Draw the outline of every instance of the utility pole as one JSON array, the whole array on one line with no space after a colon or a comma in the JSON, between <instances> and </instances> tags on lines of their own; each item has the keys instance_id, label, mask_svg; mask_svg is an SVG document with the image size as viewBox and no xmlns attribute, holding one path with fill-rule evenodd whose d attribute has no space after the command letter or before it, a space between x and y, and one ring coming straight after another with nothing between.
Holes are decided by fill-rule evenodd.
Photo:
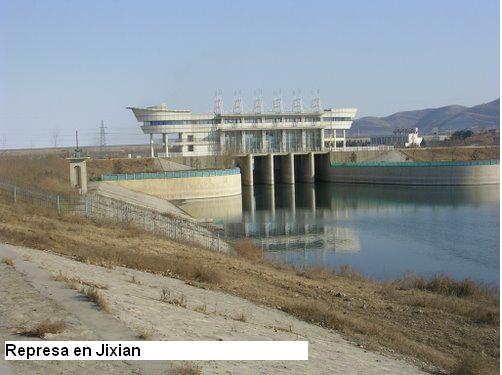
<instances>
[{"instance_id":1,"label":"utility pole","mask_svg":"<svg viewBox=\"0 0 502 375\"><path fill-rule=\"evenodd\" d=\"M106 148L106 128L104 124L104 123L103 119L101 122L100 131L100 151L101 157L104 157L105 156Z\"/></svg>"}]
</instances>

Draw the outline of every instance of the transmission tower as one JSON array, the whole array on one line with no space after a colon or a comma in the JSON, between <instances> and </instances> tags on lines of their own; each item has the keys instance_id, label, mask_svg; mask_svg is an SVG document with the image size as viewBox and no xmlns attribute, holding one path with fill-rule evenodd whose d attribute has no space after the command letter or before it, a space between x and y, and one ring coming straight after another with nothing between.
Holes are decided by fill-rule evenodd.
<instances>
[{"instance_id":1,"label":"transmission tower","mask_svg":"<svg viewBox=\"0 0 502 375\"><path fill-rule=\"evenodd\" d=\"M317 90L317 94L316 96L314 92L313 95L313 97L311 105L311 111L314 112L321 112L322 110L322 106L321 99L319 94L319 90Z\"/></svg>"},{"instance_id":2,"label":"transmission tower","mask_svg":"<svg viewBox=\"0 0 502 375\"><path fill-rule=\"evenodd\" d=\"M237 94L237 92L236 91L235 96L236 98L234 102L233 112L237 114L240 114L244 112L243 105L242 95L242 91L240 89Z\"/></svg>"},{"instance_id":3,"label":"transmission tower","mask_svg":"<svg viewBox=\"0 0 502 375\"><path fill-rule=\"evenodd\" d=\"M259 114L263 112L264 112L264 104L262 96L262 91L261 89L257 92L255 92L255 97L254 108L253 112Z\"/></svg>"},{"instance_id":4,"label":"transmission tower","mask_svg":"<svg viewBox=\"0 0 502 375\"><path fill-rule=\"evenodd\" d=\"M215 92L214 107L213 109L215 114L222 114L223 112L223 107L222 90L218 90Z\"/></svg>"},{"instance_id":5,"label":"transmission tower","mask_svg":"<svg viewBox=\"0 0 502 375\"><path fill-rule=\"evenodd\" d=\"M273 112L280 113L284 112L283 111L283 104L281 90L280 92L280 89L278 94L273 101ZM274 95L275 97L275 93L274 91Z\"/></svg>"},{"instance_id":6,"label":"transmission tower","mask_svg":"<svg viewBox=\"0 0 502 375\"><path fill-rule=\"evenodd\" d=\"M292 112L296 112L300 113L303 112L303 99L301 95L301 91L299 91L299 93L297 97L295 97L295 93L293 90L293 97L294 97L292 105Z\"/></svg>"},{"instance_id":7,"label":"transmission tower","mask_svg":"<svg viewBox=\"0 0 502 375\"><path fill-rule=\"evenodd\" d=\"M100 131L100 152L102 157L104 156L106 149L106 128L104 124L104 123L103 119L101 122Z\"/></svg>"}]
</instances>

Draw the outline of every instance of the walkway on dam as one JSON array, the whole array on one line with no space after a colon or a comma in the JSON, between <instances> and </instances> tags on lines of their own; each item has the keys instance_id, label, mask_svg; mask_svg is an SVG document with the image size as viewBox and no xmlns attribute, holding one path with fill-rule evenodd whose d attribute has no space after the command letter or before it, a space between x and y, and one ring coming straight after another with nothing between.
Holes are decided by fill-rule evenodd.
<instances>
[{"instance_id":1,"label":"walkway on dam","mask_svg":"<svg viewBox=\"0 0 502 375\"><path fill-rule=\"evenodd\" d=\"M89 183L89 192L100 195L105 197L114 199L154 211L176 215L188 219L193 219L192 217L176 206L167 200L156 197L131 190L117 185L113 185L105 182L99 182L95 181Z\"/></svg>"}]
</instances>

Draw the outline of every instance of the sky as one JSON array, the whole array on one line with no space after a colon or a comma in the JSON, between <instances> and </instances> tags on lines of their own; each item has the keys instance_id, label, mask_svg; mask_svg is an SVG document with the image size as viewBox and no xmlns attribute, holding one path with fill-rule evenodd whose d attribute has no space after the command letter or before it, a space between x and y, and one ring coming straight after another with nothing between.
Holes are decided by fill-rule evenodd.
<instances>
[{"instance_id":1,"label":"sky","mask_svg":"<svg viewBox=\"0 0 502 375\"><path fill-rule=\"evenodd\" d=\"M74 145L74 131L79 130L81 144L99 144L99 127L102 120L107 127L107 142L111 144L147 142L128 106L149 106L164 102L171 108L205 112L212 112L215 90L221 90L226 111L231 111L236 92L241 91L245 109L251 110L255 93L261 90L266 108L270 108L274 93L281 92L286 108L290 107L294 92L301 92L307 107L314 93L319 92L324 107L358 107L358 116L384 116L400 111L455 104L472 106L500 97L499 0L450 0L260 1L148 1L73 0L50 1L0 0L0 148L35 147L53 146L57 137L57 145Z\"/></svg>"}]
</instances>

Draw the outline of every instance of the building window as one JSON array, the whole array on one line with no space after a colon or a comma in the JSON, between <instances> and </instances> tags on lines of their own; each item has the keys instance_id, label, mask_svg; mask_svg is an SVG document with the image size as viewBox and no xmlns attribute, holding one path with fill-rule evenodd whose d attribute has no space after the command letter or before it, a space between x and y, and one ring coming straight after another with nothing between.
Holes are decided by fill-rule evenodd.
<instances>
[{"instance_id":1,"label":"building window","mask_svg":"<svg viewBox=\"0 0 502 375\"><path fill-rule=\"evenodd\" d=\"M240 118L228 118L224 119L224 122L227 123L235 124L240 123L242 122Z\"/></svg>"},{"instance_id":2,"label":"building window","mask_svg":"<svg viewBox=\"0 0 502 375\"><path fill-rule=\"evenodd\" d=\"M243 121L246 123L261 123L262 121L262 119L260 118L247 118Z\"/></svg>"},{"instance_id":3,"label":"building window","mask_svg":"<svg viewBox=\"0 0 502 375\"><path fill-rule=\"evenodd\" d=\"M350 117L323 117L323 121L327 122L340 121L350 121L353 119Z\"/></svg>"},{"instance_id":4,"label":"building window","mask_svg":"<svg viewBox=\"0 0 502 375\"><path fill-rule=\"evenodd\" d=\"M188 151L191 152L195 151L194 150L194 146L193 145L189 145L188 147Z\"/></svg>"},{"instance_id":5,"label":"building window","mask_svg":"<svg viewBox=\"0 0 502 375\"><path fill-rule=\"evenodd\" d=\"M189 142L193 142L194 140L194 136L192 135L188 135L187 137L187 141Z\"/></svg>"}]
</instances>

